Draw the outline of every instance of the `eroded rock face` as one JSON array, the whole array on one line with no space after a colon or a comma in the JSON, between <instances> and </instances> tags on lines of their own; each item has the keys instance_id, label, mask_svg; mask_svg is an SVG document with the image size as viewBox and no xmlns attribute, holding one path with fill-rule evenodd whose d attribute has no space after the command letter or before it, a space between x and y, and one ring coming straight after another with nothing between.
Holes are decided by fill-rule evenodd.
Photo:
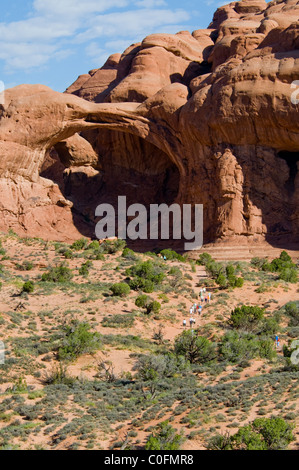
<instances>
[{"instance_id":1,"label":"eroded rock face","mask_svg":"<svg viewBox=\"0 0 299 470\"><path fill-rule=\"evenodd\" d=\"M146 204L157 202L204 203L205 241L240 239L278 242L297 241L299 232L299 184L298 167L299 163L298 105L291 103L292 82L299 79L299 2L293 0L266 2L262 0L243 0L218 8L208 29L171 35L159 34L148 36L142 43L133 45L121 55L111 56L102 68L81 76L63 95L43 87L19 87L7 91L5 105L1 111L0 132L0 178L2 230L8 227L34 235L49 226L49 238L70 239L78 232L86 234L94 230L93 210L101 202L115 202L118 195L127 195L129 201ZM62 213L69 233L64 236L57 224ZM44 210L48 217L41 217ZM47 199L43 196L47 187Z\"/></svg>"}]
</instances>

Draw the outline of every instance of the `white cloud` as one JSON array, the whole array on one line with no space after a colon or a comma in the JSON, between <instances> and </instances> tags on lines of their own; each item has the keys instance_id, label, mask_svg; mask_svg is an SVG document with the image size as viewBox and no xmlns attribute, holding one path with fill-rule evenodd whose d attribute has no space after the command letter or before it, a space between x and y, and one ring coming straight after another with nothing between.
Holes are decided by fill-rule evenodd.
<instances>
[{"instance_id":1,"label":"white cloud","mask_svg":"<svg viewBox=\"0 0 299 470\"><path fill-rule=\"evenodd\" d=\"M189 14L182 10L173 11L167 10L154 9L152 10L137 10L118 13L114 13L103 15L96 15L90 22L90 27L85 31L77 36L77 42L83 42L102 37L116 37L114 38L137 36L143 33L147 33L155 31L159 28L169 25L175 24L189 20Z\"/></svg>"},{"instance_id":2,"label":"white cloud","mask_svg":"<svg viewBox=\"0 0 299 470\"><path fill-rule=\"evenodd\" d=\"M127 0L34 0L32 4L33 9L28 17L20 21L0 23L0 60L4 61L6 71L27 70L45 65L51 58L60 59L67 56L80 47L80 44L86 44L86 54L95 60L106 57L112 52L120 52L132 43L140 40L147 34L158 31L165 32L170 31L175 32L174 27L180 29L191 16L184 10L175 10L168 8L165 0L135 0L134 2ZM118 43L121 48L116 51L111 50L113 43ZM97 44L99 40L101 44Z\"/></svg>"}]
</instances>

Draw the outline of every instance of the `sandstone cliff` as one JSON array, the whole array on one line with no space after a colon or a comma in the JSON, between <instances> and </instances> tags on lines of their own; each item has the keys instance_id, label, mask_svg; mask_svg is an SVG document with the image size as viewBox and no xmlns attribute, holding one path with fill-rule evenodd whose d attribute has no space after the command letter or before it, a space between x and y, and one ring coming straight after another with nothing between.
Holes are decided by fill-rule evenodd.
<instances>
[{"instance_id":1,"label":"sandstone cliff","mask_svg":"<svg viewBox=\"0 0 299 470\"><path fill-rule=\"evenodd\" d=\"M127 195L128 201L148 204L156 202L204 203L205 241L244 239L286 243L299 238L299 175L299 138L298 105L292 102L292 82L299 79L299 2L295 0L275 0L269 3L262 0L244 0L219 8L207 29L173 35L155 34L128 48L124 53L111 56L103 67L81 76L63 95L41 86L21 86L6 92L5 103L0 110L0 192L1 230L12 228L19 233L56 239L72 239L81 234L92 235L94 228L94 209L101 202L115 202L118 195Z\"/></svg>"}]
</instances>

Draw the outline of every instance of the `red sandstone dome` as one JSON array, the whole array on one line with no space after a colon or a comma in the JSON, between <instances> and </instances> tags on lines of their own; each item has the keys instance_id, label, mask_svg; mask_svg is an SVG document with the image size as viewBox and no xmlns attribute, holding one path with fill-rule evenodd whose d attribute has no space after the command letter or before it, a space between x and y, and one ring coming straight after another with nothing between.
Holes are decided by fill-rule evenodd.
<instances>
[{"instance_id":1,"label":"red sandstone dome","mask_svg":"<svg viewBox=\"0 0 299 470\"><path fill-rule=\"evenodd\" d=\"M262 0L242 0L219 8L207 29L175 34L154 34L131 46L124 53L111 56L103 67L81 76L62 94L42 86L21 86L6 91L4 105L0 107L0 230L11 228L20 234L59 240L72 240L83 234L93 236L95 207L103 201L115 203L118 195L126 195L129 203L136 202L147 205L154 203L204 204L204 242L230 240L269 241L273 243L285 243L298 240L299 230L299 133L298 106L292 85L299 77L299 2L295 0L275 0L269 3Z\"/></svg>"}]
</instances>

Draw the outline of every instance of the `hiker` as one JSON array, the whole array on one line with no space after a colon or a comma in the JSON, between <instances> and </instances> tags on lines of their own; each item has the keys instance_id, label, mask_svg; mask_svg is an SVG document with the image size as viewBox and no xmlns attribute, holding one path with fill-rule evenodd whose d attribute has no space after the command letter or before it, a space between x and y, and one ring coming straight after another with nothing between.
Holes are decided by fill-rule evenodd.
<instances>
[{"instance_id":1,"label":"hiker","mask_svg":"<svg viewBox=\"0 0 299 470\"><path fill-rule=\"evenodd\" d=\"M201 315L202 311L202 307L200 304L198 311L199 315Z\"/></svg>"},{"instance_id":2,"label":"hiker","mask_svg":"<svg viewBox=\"0 0 299 470\"><path fill-rule=\"evenodd\" d=\"M193 311L193 307L190 307L189 314L190 312L190 317L192 315Z\"/></svg>"},{"instance_id":3,"label":"hiker","mask_svg":"<svg viewBox=\"0 0 299 470\"><path fill-rule=\"evenodd\" d=\"M208 293L208 301L210 304L211 298L211 293Z\"/></svg>"},{"instance_id":4,"label":"hiker","mask_svg":"<svg viewBox=\"0 0 299 470\"><path fill-rule=\"evenodd\" d=\"M186 327L187 325L187 324L186 320L183 320L183 327Z\"/></svg>"},{"instance_id":5,"label":"hiker","mask_svg":"<svg viewBox=\"0 0 299 470\"><path fill-rule=\"evenodd\" d=\"M189 320L190 324L190 328L192 328L193 322L193 318L190 318Z\"/></svg>"}]
</instances>

